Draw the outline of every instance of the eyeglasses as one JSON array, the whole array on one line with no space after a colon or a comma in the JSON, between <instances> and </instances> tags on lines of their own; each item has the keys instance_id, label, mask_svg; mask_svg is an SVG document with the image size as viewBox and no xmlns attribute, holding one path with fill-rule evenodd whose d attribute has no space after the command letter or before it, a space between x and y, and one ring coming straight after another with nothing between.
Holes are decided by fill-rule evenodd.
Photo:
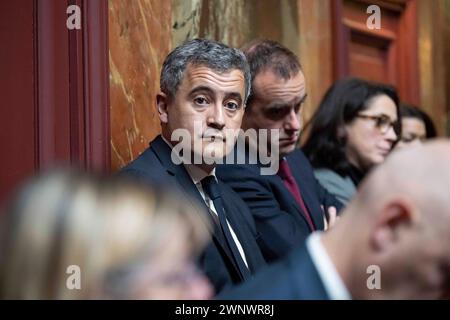
<instances>
[{"instance_id":1,"label":"eyeglasses","mask_svg":"<svg viewBox=\"0 0 450 320\"><path fill-rule=\"evenodd\" d=\"M372 120L375 122L375 126L382 134L386 134L392 126L392 129L393 127L395 133L398 135L398 125L399 125L398 121L391 121L389 117L385 115L380 115L378 116L372 115L359 114L355 116L359 118Z\"/></svg>"}]
</instances>

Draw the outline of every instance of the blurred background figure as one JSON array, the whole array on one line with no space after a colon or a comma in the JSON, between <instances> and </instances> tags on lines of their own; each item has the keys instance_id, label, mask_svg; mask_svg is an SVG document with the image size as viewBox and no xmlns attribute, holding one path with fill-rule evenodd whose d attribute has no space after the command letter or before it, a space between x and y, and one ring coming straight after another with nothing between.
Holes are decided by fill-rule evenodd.
<instances>
[{"instance_id":1,"label":"blurred background figure","mask_svg":"<svg viewBox=\"0 0 450 320\"><path fill-rule=\"evenodd\" d=\"M212 290L206 279L196 271L192 258L207 242L207 226L198 214L193 214L185 203L168 196L163 191L149 188L118 177L110 178L96 178L72 171L55 170L34 178L17 195L1 218L0 265L0 299L204 299L212 297Z\"/></svg>"},{"instance_id":2,"label":"blurred background figure","mask_svg":"<svg viewBox=\"0 0 450 320\"><path fill-rule=\"evenodd\" d=\"M425 112L414 106L402 103L400 107L402 130L401 138L397 144L397 148L401 148L407 145L413 145L418 144L422 142L427 139L433 138L437 136L436 130L433 122L429 116Z\"/></svg>"},{"instance_id":3,"label":"blurred background figure","mask_svg":"<svg viewBox=\"0 0 450 320\"><path fill-rule=\"evenodd\" d=\"M308 137L303 147L305 153L314 167L316 177L323 186L341 202L347 203L355 193L359 183L372 167L382 162L391 151L401 132L398 96L394 88L390 86L368 82L361 79L351 78L338 81L328 90L308 125L310 129Z\"/></svg>"}]
</instances>

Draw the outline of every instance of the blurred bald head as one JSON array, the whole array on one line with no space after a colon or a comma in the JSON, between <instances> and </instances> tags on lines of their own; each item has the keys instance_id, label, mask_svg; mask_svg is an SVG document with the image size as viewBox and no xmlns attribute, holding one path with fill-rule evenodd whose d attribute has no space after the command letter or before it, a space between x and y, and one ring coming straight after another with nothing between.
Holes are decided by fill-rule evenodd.
<instances>
[{"instance_id":1,"label":"blurred bald head","mask_svg":"<svg viewBox=\"0 0 450 320\"><path fill-rule=\"evenodd\" d=\"M396 151L387 159L386 163L373 171L366 181L362 185L357 199L358 205L380 207L382 204L398 198L410 201L417 205L422 213L428 212L427 216L432 216L439 215L443 218L450 218L450 196L449 192L450 186L450 140L437 140L421 146ZM448 208L446 212L438 209Z\"/></svg>"},{"instance_id":2,"label":"blurred bald head","mask_svg":"<svg viewBox=\"0 0 450 320\"><path fill-rule=\"evenodd\" d=\"M450 289L450 140L436 140L417 147L397 151L390 155L385 162L374 170L363 183L357 195L347 208L338 224L323 237L323 241L353 296L357 298L437 298ZM381 281L381 289L368 289L367 280L371 275L366 272L369 266L379 266Z\"/></svg>"}]
</instances>

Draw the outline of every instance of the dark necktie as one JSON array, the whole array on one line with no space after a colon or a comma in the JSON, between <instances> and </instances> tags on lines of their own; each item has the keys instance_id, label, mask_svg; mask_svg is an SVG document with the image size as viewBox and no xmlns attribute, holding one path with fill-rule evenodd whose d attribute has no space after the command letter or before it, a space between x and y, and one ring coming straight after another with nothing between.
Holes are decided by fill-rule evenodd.
<instances>
[{"instance_id":1,"label":"dark necktie","mask_svg":"<svg viewBox=\"0 0 450 320\"><path fill-rule=\"evenodd\" d=\"M316 229L313 222L309 212L304 202L302 197L298 186L293 176L289 166L286 159L282 159L279 164L278 174L283 181L285 185L294 197L301 208L307 221L311 231L315 231Z\"/></svg>"},{"instance_id":2,"label":"dark necktie","mask_svg":"<svg viewBox=\"0 0 450 320\"><path fill-rule=\"evenodd\" d=\"M214 176L208 176L201 180L202 187L205 192L213 202L219 218L220 226L224 235L226 240L226 244L231 252L233 256L235 262L244 280L251 277L250 271L245 264L242 257L232 236L226 218L225 210L223 204L218 184Z\"/></svg>"}]
</instances>

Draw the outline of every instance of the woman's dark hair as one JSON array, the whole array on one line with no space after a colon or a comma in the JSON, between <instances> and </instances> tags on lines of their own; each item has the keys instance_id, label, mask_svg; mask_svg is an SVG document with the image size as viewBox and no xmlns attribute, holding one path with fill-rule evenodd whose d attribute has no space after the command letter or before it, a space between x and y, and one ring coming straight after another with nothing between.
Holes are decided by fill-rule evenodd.
<instances>
[{"instance_id":1,"label":"woman's dark hair","mask_svg":"<svg viewBox=\"0 0 450 320\"><path fill-rule=\"evenodd\" d=\"M369 107L371 98L381 95L386 95L393 100L397 108L397 113L398 119L400 119L399 106L399 100L396 90L392 86L381 84L373 83L360 79L352 78L337 81L326 93L313 117L306 127L309 129L309 135L303 147L303 150L314 167L319 168L328 168L344 176L349 174L350 166L345 153L346 137L344 127L355 119L359 113ZM401 124L399 120L394 129L399 138L401 131Z\"/></svg>"},{"instance_id":2,"label":"woman's dark hair","mask_svg":"<svg viewBox=\"0 0 450 320\"><path fill-rule=\"evenodd\" d=\"M434 124L431 118L423 111L417 107L415 106L404 103L403 102L400 106L400 110L401 118L415 118L420 120L424 122L426 131L426 138L428 139L436 137L437 135L436 129Z\"/></svg>"}]
</instances>

